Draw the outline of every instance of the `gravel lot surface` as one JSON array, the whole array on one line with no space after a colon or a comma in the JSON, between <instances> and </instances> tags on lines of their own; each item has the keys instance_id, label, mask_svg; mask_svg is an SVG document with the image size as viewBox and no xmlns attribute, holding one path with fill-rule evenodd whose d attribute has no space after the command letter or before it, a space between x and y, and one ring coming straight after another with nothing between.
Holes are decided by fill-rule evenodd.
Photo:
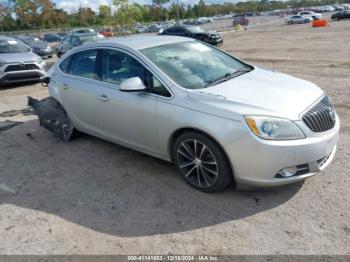
<instances>
[{"instance_id":1,"label":"gravel lot surface","mask_svg":"<svg viewBox=\"0 0 350 262\"><path fill-rule=\"evenodd\" d=\"M218 254L350 254L350 61L350 20L331 23L327 28L312 28L310 24L302 25L284 25L280 22L263 26L253 27L243 32L224 32L224 44L221 48L250 63L280 71L315 82L331 96L342 121L341 135L336 156L333 163L323 172L302 183L271 189L238 190L232 187L221 193L205 194L187 187L172 165L143 154L88 136L84 136L70 143L61 142L40 126L34 117L21 115L10 117L0 117L0 128L10 124L6 120L25 122L5 131L0 131L0 254ZM0 112L25 108L27 95L42 99L47 96L47 90L37 83L0 89Z\"/></svg>"}]
</instances>

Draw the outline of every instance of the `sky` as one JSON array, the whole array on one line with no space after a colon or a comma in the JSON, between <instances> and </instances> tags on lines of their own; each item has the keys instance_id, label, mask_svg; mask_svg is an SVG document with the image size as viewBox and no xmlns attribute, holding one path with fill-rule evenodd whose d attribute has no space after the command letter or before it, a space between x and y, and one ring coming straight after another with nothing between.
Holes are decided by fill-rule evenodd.
<instances>
[{"instance_id":1,"label":"sky","mask_svg":"<svg viewBox=\"0 0 350 262\"><path fill-rule=\"evenodd\" d=\"M68 12L71 12L78 9L80 6L85 7L89 7L93 9L94 11L98 11L99 6L102 5L111 5L112 1L113 0L54 0L58 8L61 8ZM129 0L129 3L150 4L152 3L152 0ZM187 5L190 4L192 5L198 2L200 0L179 0L179 4L180 3ZM206 3L214 3L233 2L237 2L233 0L205 0ZM171 2L176 2L176 0L171 0Z\"/></svg>"}]
</instances>

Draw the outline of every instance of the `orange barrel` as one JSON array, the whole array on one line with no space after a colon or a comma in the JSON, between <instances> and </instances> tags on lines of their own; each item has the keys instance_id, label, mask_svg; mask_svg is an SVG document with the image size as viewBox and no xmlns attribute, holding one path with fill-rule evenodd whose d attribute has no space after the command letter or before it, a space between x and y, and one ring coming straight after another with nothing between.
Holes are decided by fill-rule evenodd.
<instances>
[{"instance_id":1,"label":"orange barrel","mask_svg":"<svg viewBox=\"0 0 350 262\"><path fill-rule=\"evenodd\" d=\"M324 27L328 25L328 20L326 19L322 19L318 20L313 20L312 23L312 27Z\"/></svg>"}]
</instances>

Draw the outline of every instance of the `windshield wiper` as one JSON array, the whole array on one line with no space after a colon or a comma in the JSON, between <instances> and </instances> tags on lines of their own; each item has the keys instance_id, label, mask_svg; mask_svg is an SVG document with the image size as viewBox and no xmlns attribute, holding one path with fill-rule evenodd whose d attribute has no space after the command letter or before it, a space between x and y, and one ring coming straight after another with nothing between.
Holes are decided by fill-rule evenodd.
<instances>
[{"instance_id":1,"label":"windshield wiper","mask_svg":"<svg viewBox=\"0 0 350 262\"><path fill-rule=\"evenodd\" d=\"M235 77L239 76L248 72L252 70L253 69L244 68L246 69L242 69L232 72L228 72L221 76L216 79L208 81L205 87L213 86L226 81Z\"/></svg>"}]
</instances>

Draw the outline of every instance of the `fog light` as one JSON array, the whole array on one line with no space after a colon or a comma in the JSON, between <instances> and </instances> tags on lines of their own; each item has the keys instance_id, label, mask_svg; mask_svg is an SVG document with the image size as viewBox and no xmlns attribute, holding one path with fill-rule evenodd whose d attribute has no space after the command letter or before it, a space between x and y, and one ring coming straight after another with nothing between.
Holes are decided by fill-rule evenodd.
<instances>
[{"instance_id":1,"label":"fog light","mask_svg":"<svg viewBox=\"0 0 350 262\"><path fill-rule=\"evenodd\" d=\"M289 167L281 169L278 173L279 174L283 177L287 178L288 177L294 176L298 171L298 168L295 166L291 167Z\"/></svg>"}]
</instances>

